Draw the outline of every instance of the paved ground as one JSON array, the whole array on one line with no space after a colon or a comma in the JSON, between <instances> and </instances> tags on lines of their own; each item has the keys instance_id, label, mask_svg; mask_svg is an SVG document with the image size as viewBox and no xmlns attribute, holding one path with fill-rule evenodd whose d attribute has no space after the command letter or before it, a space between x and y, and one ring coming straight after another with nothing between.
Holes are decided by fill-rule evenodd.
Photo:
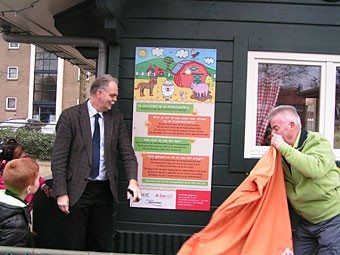
<instances>
[{"instance_id":1,"label":"paved ground","mask_svg":"<svg viewBox=\"0 0 340 255\"><path fill-rule=\"evenodd\" d=\"M38 165L39 163L40 169L40 175L45 179L53 178L52 177L51 169L50 162L51 161L37 161Z\"/></svg>"}]
</instances>

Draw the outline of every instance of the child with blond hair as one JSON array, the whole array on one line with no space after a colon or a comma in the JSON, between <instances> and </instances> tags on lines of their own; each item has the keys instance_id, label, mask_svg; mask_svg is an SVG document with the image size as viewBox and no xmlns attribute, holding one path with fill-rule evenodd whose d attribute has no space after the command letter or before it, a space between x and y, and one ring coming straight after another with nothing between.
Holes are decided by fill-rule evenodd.
<instances>
[{"instance_id":1,"label":"child with blond hair","mask_svg":"<svg viewBox=\"0 0 340 255\"><path fill-rule=\"evenodd\" d=\"M30 230L31 218L28 207L28 202L24 199L30 194L34 194L39 188L39 165L33 160L29 158L22 158L18 159L15 159L8 162L5 167L3 175L3 179L6 186L6 190L0 190L0 246L32 247L33 243L32 234Z\"/></svg>"}]
</instances>

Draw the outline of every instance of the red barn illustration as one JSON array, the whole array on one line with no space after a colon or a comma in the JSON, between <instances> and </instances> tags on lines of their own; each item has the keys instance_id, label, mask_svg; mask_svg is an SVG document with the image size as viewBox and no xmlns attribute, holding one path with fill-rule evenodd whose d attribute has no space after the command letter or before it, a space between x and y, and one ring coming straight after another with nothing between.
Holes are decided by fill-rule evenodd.
<instances>
[{"instance_id":1,"label":"red barn illustration","mask_svg":"<svg viewBox=\"0 0 340 255\"><path fill-rule=\"evenodd\" d=\"M205 81L207 75L211 77L211 75L207 70L205 66L199 62L193 61L183 60L185 61L178 62L172 70L172 74L174 75L174 81L177 86L190 88L192 82L201 83Z\"/></svg>"}]
</instances>

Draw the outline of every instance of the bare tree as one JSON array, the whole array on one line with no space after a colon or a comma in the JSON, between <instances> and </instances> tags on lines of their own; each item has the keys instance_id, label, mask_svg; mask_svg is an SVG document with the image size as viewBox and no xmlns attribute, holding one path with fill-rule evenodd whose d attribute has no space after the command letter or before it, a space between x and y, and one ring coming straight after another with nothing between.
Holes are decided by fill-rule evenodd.
<instances>
[{"instance_id":1,"label":"bare tree","mask_svg":"<svg viewBox=\"0 0 340 255\"><path fill-rule=\"evenodd\" d=\"M298 65L274 64L265 64L261 63L259 66L259 81L263 79L270 80L281 79L281 86L294 88L301 87L301 89L314 88L320 86L320 67L316 66Z\"/></svg>"}]
</instances>

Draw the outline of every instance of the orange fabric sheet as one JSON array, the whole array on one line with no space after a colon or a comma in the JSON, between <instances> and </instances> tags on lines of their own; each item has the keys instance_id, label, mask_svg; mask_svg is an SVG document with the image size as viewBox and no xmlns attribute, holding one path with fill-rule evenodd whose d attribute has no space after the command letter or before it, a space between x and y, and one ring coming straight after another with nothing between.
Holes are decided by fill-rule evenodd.
<instances>
[{"instance_id":1,"label":"orange fabric sheet","mask_svg":"<svg viewBox=\"0 0 340 255\"><path fill-rule=\"evenodd\" d=\"M249 175L229 197L224 202L214 213L207 226L199 232L195 234L184 243L176 255L283 255L293 255L292 233L285 188L280 154L272 145L269 149L258 162Z\"/></svg>"}]
</instances>

